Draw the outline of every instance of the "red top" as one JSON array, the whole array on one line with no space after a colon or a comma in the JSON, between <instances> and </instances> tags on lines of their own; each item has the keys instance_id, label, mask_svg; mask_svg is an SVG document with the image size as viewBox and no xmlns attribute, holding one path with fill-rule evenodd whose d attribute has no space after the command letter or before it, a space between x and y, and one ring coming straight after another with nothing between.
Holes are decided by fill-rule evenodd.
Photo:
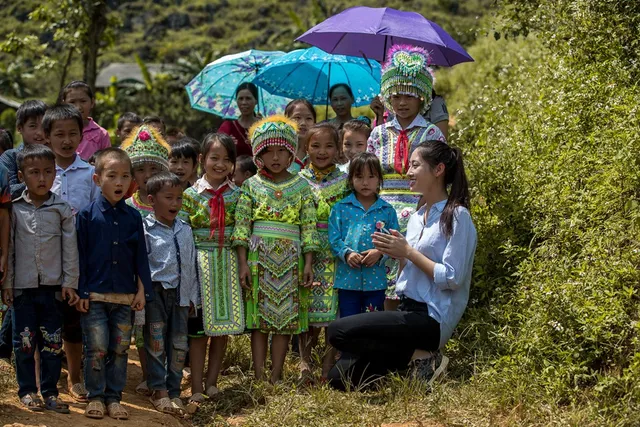
<instances>
[{"instance_id":1,"label":"red top","mask_svg":"<svg viewBox=\"0 0 640 427\"><path fill-rule=\"evenodd\" d=\"M222 123L218 130L218 132L226 134L234 138L236 145L236 156L244 155L252 156L252 149L248 139L248 129L244 128L236 119L231 121L227 120Z\"/></svg>"}]
</instances>

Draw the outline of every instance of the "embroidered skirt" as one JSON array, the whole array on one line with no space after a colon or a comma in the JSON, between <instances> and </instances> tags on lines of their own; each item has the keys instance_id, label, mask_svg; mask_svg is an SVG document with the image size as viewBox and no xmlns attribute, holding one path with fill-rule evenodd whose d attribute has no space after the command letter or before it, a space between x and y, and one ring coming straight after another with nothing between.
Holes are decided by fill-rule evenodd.
<instances>
[{"instance_id":1,"label":"embroidered skirt","mask_svg":"<svg viewBox=\"0 0 640 427\"><path fill-rule=\"evenodd\" d=\"M255 221L249 246L248 261L251 272L252 286L246 301L246 323L248 329L256 329L266 333L271 332L278 334L297 334L308 330L308 290L302 286L303 257L301 251L299 226L280 222L264 221Z\"/></svg>"},{"instance_id":2,"label":"embroidered skirt","mask_svg":"<svg viewBox=\"0 0 640 427\"><path fill-rule=\"evenodd\" d=\"M314 253L313 263L314 285L309 290L309 324L316 327L325 326L330 322L336 319L338 303L338 292L332 288L335 282L336 264L336 260L331 252L328 237L328 224L325 222L318 222L317 229L320 241L319 244L320 250Z\"/></svg>"},{"instance_id":3,"label":"embroidered skirt","mask_svg":"<svg viewBox=\"0 0 640 427\"><path fill-rule=\"evenodd\" d=\"M420 194L409 191L408 179L398 174L388 174L383 176L384 180L383 188L380 192L380 197L394 208L397 214L400 231L403 235L406 235L409 219L412 214L416 212L417 205L420 199ZM389 258L385 264L387 275L387 288L386 295L387 299L398 299L395 289L399 264L398 260Z\"/></svg>"},{"instance_id":4,"label":"embroidered skirt","mask_svg":"<svg viewBox=\"0 0 640 427\"><path fill-rule=\"evenodd\" d=\"M239 279L238 262L236 250L230 248L229 238L233 231L233 227L225 227L225 237L223 246L221 247L215 235L213 240L208 240L210 229L194 229L196 240L197 257L201 275L202 312L204 331L207 336L237 335L243 333L245 329L245 321L243 295Z\"/></svg>"}]
</instances>

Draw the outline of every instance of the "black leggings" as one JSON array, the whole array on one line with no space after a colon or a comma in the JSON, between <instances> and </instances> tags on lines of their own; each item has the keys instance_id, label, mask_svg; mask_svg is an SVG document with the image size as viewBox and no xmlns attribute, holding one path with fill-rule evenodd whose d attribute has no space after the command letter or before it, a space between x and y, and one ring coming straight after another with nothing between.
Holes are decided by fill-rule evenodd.
<instances>
[{"instance_id":1,"label":"black leggings","mask_svg":"<svg viewBox=\"0 0 640 427\"><path fill-rule=\"evenodd\" d=\"M331 345L342 352L342 356L330 372L328 378L330 384L337 389L356 388L366 385L389 372L406 369L415 350L435 351L439 348L440 332L440 324L429 315L427 305L405 298L402 302L397 311L370 312L339 319L331 323L328 328L328 334Z\"/></svg>"}]
</instances>

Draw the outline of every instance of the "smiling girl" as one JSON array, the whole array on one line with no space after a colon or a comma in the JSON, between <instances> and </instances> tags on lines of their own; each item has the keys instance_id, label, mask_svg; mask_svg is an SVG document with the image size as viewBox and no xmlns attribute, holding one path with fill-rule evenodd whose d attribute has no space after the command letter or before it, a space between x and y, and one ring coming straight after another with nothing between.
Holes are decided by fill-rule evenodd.
<instances>
[{"instance_id":1,"label":"smiling girl","mask_svg":"<svg viewBox=\"0 0 640 427\"><path fill-rule=\"evenodd\" d=\"M203 144L203 152L200 156L200 163L205 175L184 192L181 217L192 227L201 275L201 289L202 309L198 316L189 318L188 333L190 337L191 377L192 396L187 409L191 412L205 399L205 395L210 397L218 393L217 382L225 353L229 335L236 335L244 332L245 324L242 292L238 277L238 259L235 251L230 248L230 238L234 230L236 205L240 192L230 179L234 171L236 155L234 142L230 136L219 133L206 135ZM209 348L209 357L207 375L203 389L203 376L207 344Z\"/></svg>"},{"instance_id":2,"label":"smiling girl","mask_svg":"<svg viewBox=\"0 0 640 427\"><path fill-rule=\"evenodd\" d=\"M347 185L347 175L339 170L336 166L335 161L339 151L339 142L338 133L333 125L326 123L322 123L313 127L308 131L306 144L310 162L308 166L300 172L300 176L308 181L313 191L317 213L317 227L320 248L314 255L314 273L315 281L314 285L310 290L309 319L310 331L303 335L301 350L301 373L304 380L310 379L311 342L316 341L320 331L336 318L338 303L337 293L333 290L336 267L336 260L330 249L328 234L328 222L330 211L335 204L349 193ZM322 379L326 377L335 357L335 353L330 349L326 350L323 362Z\"/></svg>"},{"instance_id":3,"label":"smiling girl","mask_svg":"<svg viewBox=\"0 0 640 427\"><path fill-rule=\"evenodd\" d=\"M416 146L425 141L439 141L446 142L444 136L437 126L426 121L421 114L427 110L431 102L433 79L429 66L429 54L423 49L415 46L395 45L388 51L387 60L382 69L381 90L385 106L396 114L394 119L373 129L368 141L367 151L376 155L380 160L384 176L384 185L380 193L381 197L392 205L397 212L400 233L406 233L409 218L414 212L421 196L409 190L409 181L406 175L409 168L409 158ZM391 260L387 261L389 290L387 296L391 301L386 304L385 309L395 310L398 300L394 290L398 262Z\"/></svg>"}]
</instances>

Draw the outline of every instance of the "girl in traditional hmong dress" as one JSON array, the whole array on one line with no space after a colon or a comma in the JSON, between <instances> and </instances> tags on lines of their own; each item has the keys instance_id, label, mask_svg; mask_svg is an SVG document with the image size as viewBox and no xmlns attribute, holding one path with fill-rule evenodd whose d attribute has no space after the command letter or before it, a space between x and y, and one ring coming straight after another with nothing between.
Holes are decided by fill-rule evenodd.
<instances>
[{"instance_id":1,"label":"girl in traditional hmong dress","mask_svg":"<svg viewBox=\"0 0 640 427\"><path fill-rule=\"evenodd\" d=\"M241 283L247 288L246 299L246 327L252 330L251 342L254 367L256 378L265 379L264 368L268 345L268 334L273 333L271 351L272 365L271 382L280 381L290 336L308 331L308 288L313 284L312 255L318 248L318 238L316 230L316 212L312 191L305 179L286 171L295 157L297 140L296 124L283 116L273 116L257 123L249 130L255 162L259 170L258 174L244 181L236 210L236 224L232 238L232 246L237 248Z\"/></svg>"},{"instance_id":2,"label":"girl in traditional hmong dress","mask_svg":"<svg viewBox=\"0 0 640 427\"><path fill-rule=\"evenodd\" d=\"M385 107L394 111L395 116L393 120L375 127L369 137L367 151L376 155L380 160L384 176L384 184L379 196L393 206L397 214L401 233L406 234L409 217L416 211L420 195L409 190L409 180L406 176L409 166L409 159L412 152L421 142L433 140L447 141L437 126L426 121L422 115L428 109L431 102L433 78L429 64L429 54L423 49L415 46L393 45L387 53L387 61L382 67L381 91ZM387 263L388 290L387 298L395 302L389 301L384 305L386 309L394 310L397 306L397 297L395 293L395 283L398 267L397 260L389 259Z\"/></svg>"},{"instance_id":3,"label":"girl in traditional hmong dress","mask_svg":"<svg viewBox=\"0 0 640 427\"><path fill-rule=\"evenodd\" d=\"M302 336L301 355L301 373L304 380L310 380L310 365L312 342L316 341L322 327L326 326L337 317L338 299L337 291L333 290L336 267L336 260L331 251L328 236L328 219L332 206L349 193L347 186L347 175L337 168L335 162L339 152L339 138L338 133L333 125L328 123L321 123L311 128L307 134L306 147L310 162L306 169L300 170L300 175L308 181L313 191L317 210L317 229L319 237L319 249L314 255L314 284L310 289L309 312L309 332ZM335 358L335 352L329 348L325 353L323 363L322 378L326 378Z\"/></svg>"},{"instance_id":4,"label":"girl in traditional hmong dress","mask_svg":"<svg viewBox=\"0 0 640 427\"><path fill-rule=\"evenodd\" d=\"M245 327L244 304L238 273L238 264L236 252L230 248L230 238L234 228L236 205L240 191L229 179L235 165L235 148L233 139L226 134L208 134L204 141L201 162L205 175L183 193L183 207L180 216L192 226L201 276L201 292L202 308L197 316L189 319L192 396L189 403L196 405L204 401L205 395L210 396L218 393L217 382L229 335L243 334ZM210 337L207 377L203 389L203 375L207 345Z\"/></svg>"}]
</instances>

